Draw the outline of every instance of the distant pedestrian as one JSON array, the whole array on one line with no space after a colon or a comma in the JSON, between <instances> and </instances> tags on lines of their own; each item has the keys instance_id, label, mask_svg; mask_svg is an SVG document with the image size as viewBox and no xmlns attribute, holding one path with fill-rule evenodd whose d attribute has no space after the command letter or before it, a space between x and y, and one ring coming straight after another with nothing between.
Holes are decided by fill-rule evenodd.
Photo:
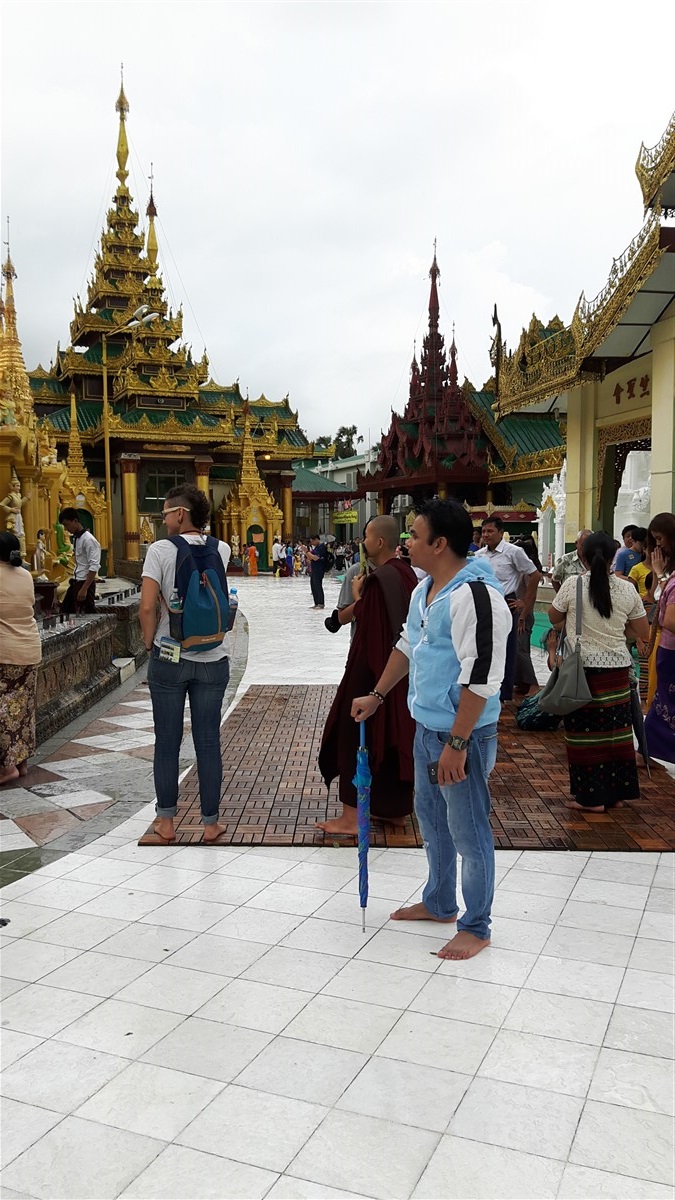
<instances>
[{"instance_id":1,"label":"distant pedestrian","mask_svg":"<svg viewBox=\"0 0 675 1200\"><path fill-rule=\"evenodd\" d=\"M12 531L0 532L0 786L10 783L27 774L27 759L35 752L36 742L35 718L38 669L42 656L40 635L34 615L35 600L33 579L28 570L23 569L19 539Z\"/></svg>"},{"instance_id":2,"label":"distant pedestrian","mask_svg":"<svg viewBox=\"0 0 675 1200\"><path fill-rule=\"evenodd\" d=\"M68 614L79 612L93 614L96 610L95 582L100 568L101 556L101 546L93 534L82 525L78 511L73 508L65 508L60 513L59 518L60 522L69 534L74 548L75 566L74 577L69 581L68 589L60 606L62 612Z\"/></svg>"},{"instance_id":3,"label":"distant pedestrian","mask_svg":"<svg viewBox=\"0 0 675 1200\"><path fill-rule=\"evenodd\" d=\"M319 535L315 533L310 540L310 548L307 552L307 558L309 562L311 592L314 602L313 606L315 610L323 609L325 605L323 582L326 569L327 552L325 543L321 542Z\"/></svg>"},{"instance_id":4,"label":"distant pedestrian","mask_svg":"<svg viewBox=\"0 0 675 1200\"><path fill-rule=\"evenodd\" d=\"M533 612L538 585L543 576L522 549L504 538L503 521L497 517L490 517L482 522L482 535L483 545L474 556L478 560L487 560L503 588L506 601L512 613L512 628L507 647L504 679L501 690L501 701L512 701L517 655L517 635L525 631L525 619ZM525 584L522 598L517 597L521 582Z\"/></svg>"}]
</instances>

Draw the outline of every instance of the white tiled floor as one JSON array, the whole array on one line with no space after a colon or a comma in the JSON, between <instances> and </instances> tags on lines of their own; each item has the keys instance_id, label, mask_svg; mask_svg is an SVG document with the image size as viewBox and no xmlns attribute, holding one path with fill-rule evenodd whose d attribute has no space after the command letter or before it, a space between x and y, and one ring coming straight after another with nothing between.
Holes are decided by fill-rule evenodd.
<instances>
[{"instance_id":1,"label":"white tiled floor","mask_svg":"<svg viewBox=\"0 0 675 1200\"><path fill-rule=\"evenodd\" d=\"M367 933L360 933L355 849L137 848L137 821L19 882L2 909L11 922L4 932L2 1195L87 1200L92 1197L383 1198L646 1198L672 1197L673 1076L672 859L667 856L499 852L493 946L468 963L443 962L431 954L443 943L445 932L430 924L402 926L387 920L392 907L419 894L426 862L418 851L373 851ZM272 682L280 673L265 666L259 631L274 588L292 587L298 619L295 637L306 637L321 615L300 610L306 582L242 581L242 605L251 626L251 681ZM347 637L327 635L327 681L340 670Z\"/></svg>"}]
</instances>

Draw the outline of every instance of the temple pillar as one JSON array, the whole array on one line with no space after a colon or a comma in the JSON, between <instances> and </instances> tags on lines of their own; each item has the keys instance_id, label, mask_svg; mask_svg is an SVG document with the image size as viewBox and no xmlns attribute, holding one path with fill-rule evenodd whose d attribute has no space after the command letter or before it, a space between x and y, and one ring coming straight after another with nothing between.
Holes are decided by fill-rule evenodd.
<instances>
[{"instance_id":1,"label":"temple pillar","mask_svg":"<svg viewBox=\"0 0 675 1200\"><path fill-rule=\"evenodd\" d=\"M675 314L653 325L651 331L652 359L652 431L651 454L651 514L675 511L675 477L673 471L673 464L675 460Z\"/></svg>"},{"instance_id":2,"label":"temple pillar","mask_svg":"<svg viewBox=\"0 0 675 1200\"><path fill-rule=\"evenodd\" d=\"M579 529L599 527L595 507L597 480L595 415L597 407L597 385L593 384L584 388L578 387L570 390L568 394L567 419L567 439L566 516L565 543L574 543Z\"/></svg>"},{"instance_id":3,"label":"temple pillar","mask_svg":"<svg viewBox=\"0 0 675 1200\"><path fill-rule=\"evenodd\" d=\"M120 459L120 464L122 483L123 517L124 529L124 558L129 561L138 561L140 556L139 552L140 538L137 484L140 461L140 455L134 454L121 454Z\"/></svg>"},{"instance_id":4,"label":"temple pillar","mask_svg":"<svg viewBox=\"0 0 675 1200\"><path fill-rule=\"evenodd\" d=\"M383 492L379 492L377 495L377 516L386 515L386 504L385 497Z\"/></svg>"},{"instance_id":5,"label":"temple pillar","mask_svg":"<svg viewBox=\"0 0 675 1200\"><path fill-rule=\"evenodd\" d=\"M196 487L200 490L203 491L210 503L210 477L209 479L210 466L213 465L213 459L208 456L197 456L194 461Z\"/></svg>"},{"instance_id":6,"label":"temple pillar","mask_svg":"<svg viewBox=\"0 0 675 1200\"><path fill-rule=\"evenodd\" d=\"M281 481L281 494L283 518L283 525L282 536L292 538L294 537L293 507L292 492L292 483L295 476L292 471L280 471Z\"/></svg>"},{"instance_id":7,"label":"temple pillar","mask_svg":"<svg viewBox=\"0 0 675 1200\"><path fill-rule=\"evenodd\" d=\"M439 499L444 500L448 499L447 489L447 485L444 481L438 484L437 493Z\"/></svg>"}]
</instances>

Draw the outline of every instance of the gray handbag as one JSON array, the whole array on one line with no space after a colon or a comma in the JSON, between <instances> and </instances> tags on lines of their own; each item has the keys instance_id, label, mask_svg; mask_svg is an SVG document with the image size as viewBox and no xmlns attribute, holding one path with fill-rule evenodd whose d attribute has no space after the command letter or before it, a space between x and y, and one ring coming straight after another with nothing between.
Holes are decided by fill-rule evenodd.
<instances>
[{"instance_id":1,"label":"gray handbag","mask_svg":"<svg viewBox=\"0 0 675 1200\"><path fill-rule=\"evenodd\" d=\"M565 657L554 668L542 692L537 699L538 707L545 712L560 716L564 716L588 704L592 698L581 657L582 601L582 578L578 575L576 589L576 609L575 642L574 650Z\"/></svg>"}]
</instances>

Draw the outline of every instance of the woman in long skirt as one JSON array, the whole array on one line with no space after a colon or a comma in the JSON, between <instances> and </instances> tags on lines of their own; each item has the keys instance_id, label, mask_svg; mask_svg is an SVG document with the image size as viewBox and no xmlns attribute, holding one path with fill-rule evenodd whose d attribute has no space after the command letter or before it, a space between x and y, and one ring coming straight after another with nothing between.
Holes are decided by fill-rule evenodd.
<instances>
[{"instance_id":1,"label":"woman in long skirt","mask_svg":"<svg viewBox=\"0 0 675 1200\"><path fill-rule=\"evenodd\" d=\"M600 813L623 801L638 799L640 794L631 723L629 671L632 661L626 645L626 637L645 639L650 633L644 607L632 583L609 574L615 548L613 540L606 532L590 534L581 551L589 573L580 577L582 591L581 656L592 697L590 702L564 718L566 745L570 775L571 807ZM563 583L549 611L551 623L559 629L566 620L567 637L573 649L576 643L577 577L572 577Z\"/></svg>"},{"instance_id":2,"label":"woman in long skirt","mask_svg":"<svg viewBox=\"0 0 675 1200\"><path fill-rule=\"evenodd\" d=\"M38 665L41 659L41 641L34 615L34 585L30 573L22 568L22 558L18 538L12 532L1 532L0 537L0 785L10 783L27 773L27 760L35 751L35 717Z\"/></svg>"}]
</instances>

